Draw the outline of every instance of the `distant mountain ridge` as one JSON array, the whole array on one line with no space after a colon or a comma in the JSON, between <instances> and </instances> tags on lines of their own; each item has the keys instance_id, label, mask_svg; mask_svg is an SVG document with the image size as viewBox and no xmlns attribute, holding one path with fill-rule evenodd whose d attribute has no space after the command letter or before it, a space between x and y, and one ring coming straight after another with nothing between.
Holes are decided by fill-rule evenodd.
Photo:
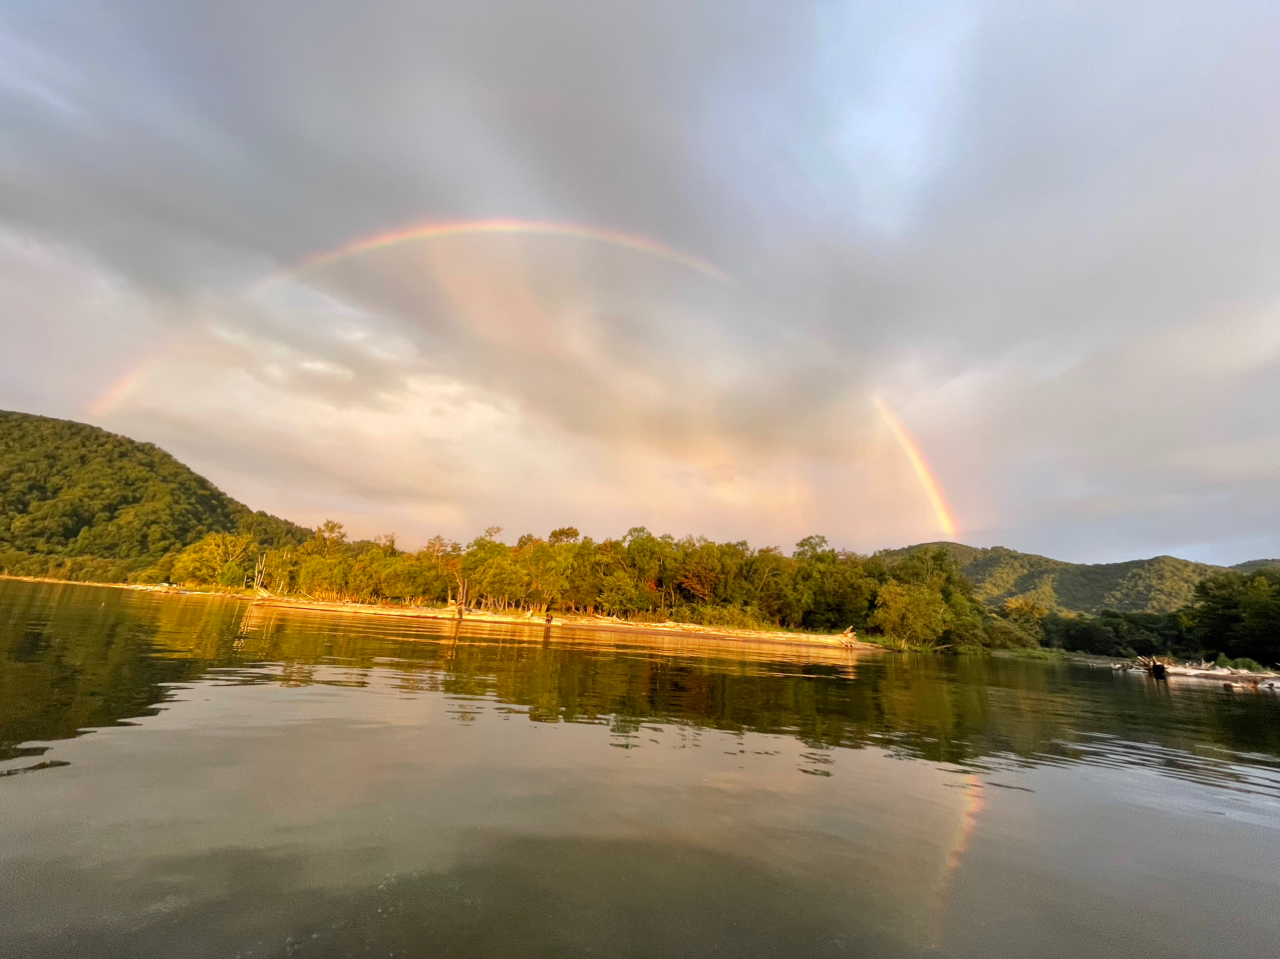
<instances>
[{"instance_id":1,"label":"distant mountain ridge","mask_svg":"<svg viewBox=\"0 0 1280 959\"><path fill-rule=\"evenodd\" d=\"M115 581L150 568L211 532L251 532L264 544L303 541L311 531L265 513L253 512L156 446L120 436L91 425L17 412L0 411L0 569L13 573Z\"/></svg>"},{"instance_id":2,"label":"distant mountain ridge","mask_svg":"<svg viewBox=\"0 0 1280 959\"><path fill-rule=\"evenodd\" d=\"M1270 559L1261 559L1248 561L1228 567L1243 573L1251 573L1263 568L1280 568L1280 558L1272 558Z\"/></svg>"},{"instance_id":3,"label":"distant mountain ridge","mask_svg":"<svg viewBox=\"0 0 1280 959\"><path fill-rule=\"evenodd\" d=\"M933 546L946 549L974 585L976 598L996 607L1011 598L1031 598L1052 611L1096 614L1106 609L1127 612L1167 613L1191 603L1196 583L1208 575L1229 568L1164 556L1106 564L1078 564L1001 547L979 548L951 542L935 542L882 553L891 559ZM1269 566L1280 566L1280 559L1258 559L1228 567L1245 573Z\"/></svg>"}]
</instances>

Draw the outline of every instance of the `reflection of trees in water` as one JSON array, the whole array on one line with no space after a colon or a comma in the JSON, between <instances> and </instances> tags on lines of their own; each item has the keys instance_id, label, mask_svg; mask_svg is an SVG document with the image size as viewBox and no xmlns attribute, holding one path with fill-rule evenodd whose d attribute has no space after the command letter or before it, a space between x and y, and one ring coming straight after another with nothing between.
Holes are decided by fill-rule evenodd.
<instances>
[{"instance_id":1,"label":"reflection of trees in water","mask_svg":"<svg viewBox=\"0 0 1280 959\"><path fill-rule=\"evenodd\" d=\"M516 628L479 632L456 625L270 611L206 597L157 597L102 589L5 584L0 602L0 748L9 759L19 742L70 737L78 730L151 713L169 695L165 683L190 681L217 667L245 682L365 685L376 675L407 692L491 699L519 708L534 722L597 722L629 735L645 722L795 736L811 747L881 747L936 761L969 762L990 756L1033 762L1071 760L1101 735L1191 752L1221 747L1280 756L1280 704L1256 696L1251 702L1205 690L1175 691L1101 671L1024 661L886 655L802 665L776 660L737 661L724 655L662 655L603 642L565 642Z\"/></svg>"},{"instance_id":2,"label":"reflection of trees in water","mask_svg":"<svg viewBox=\"0 0 1280 959\"><path fill-rule=\"evenodd\" d=\"M6 583L0 586L0 760L43 753L47 746L18 747L23 742L69 738L84 730L152 714L169 695L168 685L198 678L207 664L188 655L166 657L161 641L168 632L187 636L192 648L216 648L233 634L237 610L236 604L137 595L118 590L71 586Z\"/></svg>"}]
</instances>

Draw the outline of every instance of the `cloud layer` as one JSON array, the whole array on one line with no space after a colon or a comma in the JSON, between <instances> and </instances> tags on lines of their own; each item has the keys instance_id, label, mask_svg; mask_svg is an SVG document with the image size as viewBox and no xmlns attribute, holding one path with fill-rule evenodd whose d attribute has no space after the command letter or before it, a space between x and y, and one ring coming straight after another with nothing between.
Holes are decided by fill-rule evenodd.
<instances>
[{"instance_id":1,"label":"cloud layer","mask_svg":"<svg viewBox=\"0 0 1280 959\"><path fill-rule=\"evenodd\" d=\"M786 544L813 530L861 550L941 536L936 512L873 400L878 394L914 433L954 506L964 539L1095 561L1168 551L1219 562L1280 553L1280 429L1271 413L1280 383L1280 108L1280 18L1269 4L938 4L510 3L332 2L104 3L56 1L0 12L0 304L7 346L0 361L0 405L90 420L164 445L242 499L306 522L337 514L361 532L469 535L495 521L517 532L570 522L601 535L635 526ZM633 246L538 230L435 236L317 263L316 254L417 224L498 219L553 223L637 238Z\"/></svg>"}]
</instances>

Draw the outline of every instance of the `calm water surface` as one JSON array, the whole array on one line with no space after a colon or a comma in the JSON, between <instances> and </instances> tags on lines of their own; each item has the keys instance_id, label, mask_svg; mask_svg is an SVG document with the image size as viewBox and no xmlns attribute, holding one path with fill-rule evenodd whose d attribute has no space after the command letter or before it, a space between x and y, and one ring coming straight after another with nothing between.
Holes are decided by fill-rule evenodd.
<instances>
[{"instance_id":1,"label":"calm water surface","mask_svg":"<svg viewBox=\"0 0 1280 959\"><path fill-rule=\"evenodd\" d=\"M1087 667L1006 660L957 660L660 641L647 647L632 636L276 612L226 600L0 582L0 955L18 957L648 957L1273 957L1280 954L1280 703L1275 696L1162 684Z\"/></svg>"}]
</instances>

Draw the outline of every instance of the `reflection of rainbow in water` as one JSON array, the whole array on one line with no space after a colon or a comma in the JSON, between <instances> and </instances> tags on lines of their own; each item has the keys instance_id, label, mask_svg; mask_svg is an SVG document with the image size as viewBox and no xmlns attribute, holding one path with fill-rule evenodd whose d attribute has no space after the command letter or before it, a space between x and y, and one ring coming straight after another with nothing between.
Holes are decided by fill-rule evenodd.
<instances>
[{"instance_id":1,"label":"reflection of rainbow in water","mask_svg":"<svg viewBox=\"0 0 1280 959\"><path fill-rule=\"evenodd\" d=\"M898 419L878 396L873 398L877 407L908 459L932 506L942 531L949 537L956 537L958 525L946 499L940 483L917 442L902 422Z\"/></svg>"},{"instance_id":2,"label":"reflection of rainbow in water","mask_svg":"<svg viewBox=\"0 0 1280 959\"><path fill-rule=\"evenodd\" d=\"M940 888L940 896L945 897L955 872L970 843L978 822L978 817L985 804L985 792L981 780L974 774L968 774L965 778L965 802L960 823L953 836L949 846Z\"/></svg>"},{"instance_id":3,"label":"reflection of rainbow in water","mask_svg":"<svg viewBox=\"0 0 1280 959\"><path fill-rule=\"evenodd\" d=\"M728 282L728 276L716 266L694 255L645 237L605 228L551 222L510 219L483 220L425 223L369 236L330 250L313 255L293 267L271 275L259 283L254 290L259 290L283 279L354 256L410 242L419 242L474 235L518 235L538 237L559 237L600 243L652 256L683 266L720 282Z\"/></svg>"},{"instance_id":4,"label":"reflection of rainbow in water","mask_svg":"<svg viewBox=\"0 0 1280 959\"><path fill-rule=\"evenodd\" d=\"M972 841L985 800L984 786L976 774L970 773L965 776L963 788L965 792L959 820L953 830L947 843L941 873L936 889L936 894L928 938L928 946L932 949L938 949L942 940L948 898L951 886L964 854Z\"/></svg>"}]
</instances>

